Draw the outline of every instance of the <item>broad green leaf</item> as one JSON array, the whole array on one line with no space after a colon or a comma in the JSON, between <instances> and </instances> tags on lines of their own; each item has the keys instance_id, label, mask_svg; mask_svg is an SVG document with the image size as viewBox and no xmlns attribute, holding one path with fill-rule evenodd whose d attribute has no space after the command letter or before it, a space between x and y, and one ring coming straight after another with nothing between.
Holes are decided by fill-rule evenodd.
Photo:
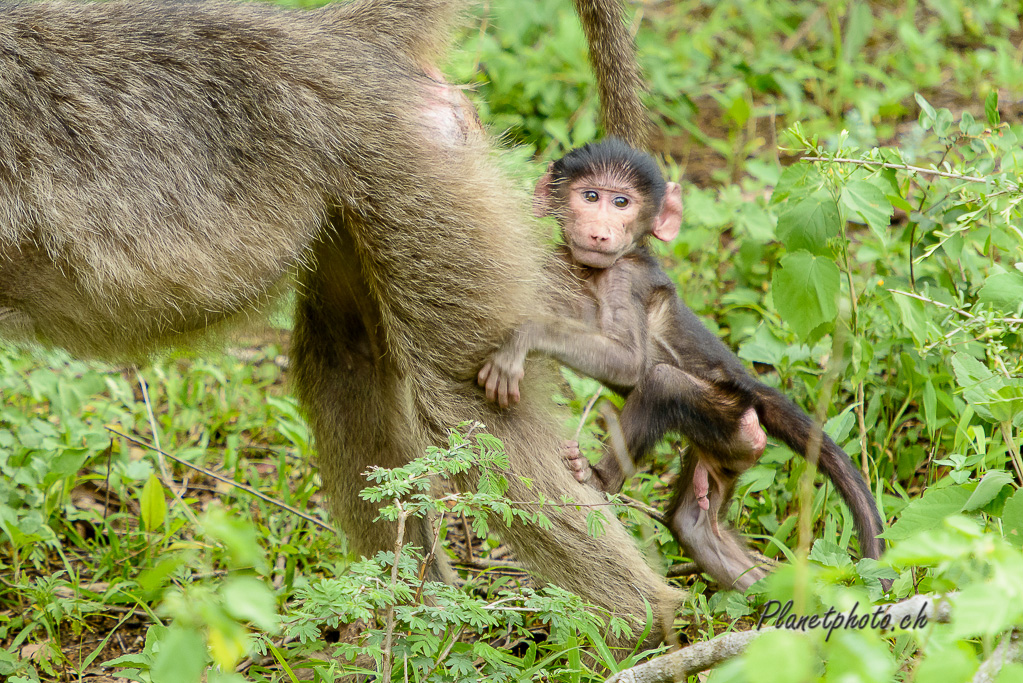
<instances>
[{"instance_id":1,"label":"broad green leaf","mask_svg":"<svg viewBox=\"0 0 1023 683\"><path fill-rule=\"evenodd\" d=\"M151 475L144 486L140 498L140 515L144 528L151 532L159 528L165 520L167 512L167 505L163 486L155 475Z\"/></svg>"},{"instance_id":2,"label":"broad green leaf","mask_svg":"<svg viewBox=\"0 0 1023 683\"><path fill-rule=\"evenodd\" d=\"M855 681L859 683L888 683L895 680L896 664L890 650L882 640L857 629L834 629L829 638L832 644L828 651L825 681ZM864 607L863 612L857 610L857 616L867 611Z\"/></svg>"},{"instance_id":3,"label":"broad green leaf","mask_svg":"<svg viewBox=\"0 0 1023 683\"><path fill-rule=\"evenodd\" d=\"M944 138L948 136L954 122L954 117L948 108L942 108L937 113L934 125L934 133L940 138Z\"/></svg>"},{"instance_id":4,"label":"broad green leaf","mask_svg":"<svg viewBox=\"0 0 1023 683\"><path fill-rule=\"evenodd\" d=\"M743 659L748 680L755 680L759 683L787 683L813 680L814 663L817 659L811 641L804 634L788 631L769 631L751 642ZM786 666L781 667L776 664L782 661L786 662Z\"/></svg>"},{"instance_id":5,"label":"broad green leaf","mask_svg":"<svg viewBox=\"0 0 1023 683\"><path fill-rule=\"evenodd\" d=\"M978 295L978 301L982 303L989 303L999 310L1011 314L1015 314L1023 303L1023 274L1015 272L1005 272L991 275L986 280Z\"/></svg>"},{"instance_id":6,"label":"broad green leaf","mask_svg":"<svg viewBox=\"0 0 1023 683\"><path fill-rule=\"evenodd\" d=\"M843 205L852 213L858 216L882 242L887 242L889 228L893 211L892 205L883 192L873 184L863 180L853 180L842 189L841 198Z\"/></svg>"},{"instance_id":7,"label":"broad green leaf","mask_svg":"<svg viewBox=\"0 0 1023 683\"><path fill-rule=\"evenodd\" d=\"M894 293L892 299L898 310L904 328L909 331L918 346L922 346L930 341L936 328L930 317L932 311L924 306L922 301L900 294Z\"/></svg>"},{"instance_id":8,"label":"broad green leaf","mask_svg":"<svg viewBox=\"0 0 1023 683\"><path fill-rule=\"evenodd\" d=\"M172 626L165 637L160 640L159 647L151 672L152 680L162 683L198 683L207 660L206 645L198 629Z\"/></svg>"},{"instance_id":9,"label":"broad green leaf","mask_svg":"<svg viewBox=\"0 0 1023 683\"><path fill-rule=\"evenodd\" d=\"M251 622L264 631L276 632L279 622L275 596L265 583L251 576L236 576L225 581L220 590L226 609L231 616L240 621Z\"/></svg>"},{"instance_id":10,"label":"broad green leaf","mask_svg":"<svg viewBox=\"0 0 1023 683\"><path fill-rule=\"evenodd\" d=\"M966 638L981 635L996 635L1016 624L1023 615L1023 605L1020 600L1008 599L1004 587L990 583L975 583L965 587L952 598L953 631L956 638Z\"/></svg>"},{"instance_id":11,"label":"broad green leaf","mask_svg":"<svg viewBox=\"0 0 1023 683\"><path fill-rule=\"evenodd\" d=\"M986 473L979 484L963 507L963 511L974 511L980 509L995 499L1003 487L1012 483L1013 477L1005 471L994 470Z\"/></svg>"},{"instance_id":12,"label":"broad green leaf","mask_svg":"<svg viewBox=\"0 0 1023 683\"><path fill-rule=\"evenodd\" d=\"M963 395L979 415L990 421L999 422L1008 422L1018 418L1023 411L1023 381L1016 379L1008 379L994 373L983 364L968 354L960 352L952 356L952 366Z\"/></svg>"},{"instance_id":13,"label":"broad green leaf","mask_svg":"<svg viewBox=\"0 0 1023 683\"><path fill-rule=\"evenodd\" d=\"M252 522L220 507L211 507L202 520L203 531L211 537L225 546L229 554L229 568L255 567L258 571L266 571L266 560L264 552L257 539L257 531Z\"/></svg>"},{"instance_id":14,"label":"broad green leaf","mask_svg":"<svg viewBox=\"0 0 1023 683\"><path fill-rule=\"evenodd\" d=\"M919 93L915 93L914 96L921 109L919 120L921 126L925 131L930 127L936 118L936 114L934 109Z\"/></svg>"},{"instance_id":15,"label":"broad green leaf","mask_svg":"<svg viewBox=\"0 0 1023 683\"><path fill-rule=\"evenodd\" d=\"M1001 518L1003 531L1006 540L1018 548L1023 547L1023 489L1018 489L1006 503L1003 509Z\"/></svg>"},{"instance_id":16,"label":"broad green leaf","mask_svg":"<svg viewBox=\"0 0 1023 683\"><path fill-rule=\"evenodd\" d=\"M916 671L914 678L915 683L965 683L972 680L978 665L976 657L967 647L962 647L957 644L950 647L928 649L927 655L920 663Z\"/></svg>"},{"instance_id":17,"label":"broad green leaf","mask_svg":"<svg viewBox=\"0 0 1023 683\"><path fill-rule=\"evenodd\" d=\"M905 508L897 521L882 534L884 538L895 541L906 539L921 531L932 530L941 520L950 515L960 513L973 492L961 486L954 486L941 489L929 489L918 499L913 501Z\"/></svg>"},{"instance_id":18,"label":"broad green leaf","mask_svg":"<svg viewBox=\"0 0 1023 683\"><path fill-rule=\"evenodd\" d=\"M838 314L837 299L840 289L840 271L832 261L800 250L781 259L781 267L775 271L772 281L774 303L779 313L802 340L809 340L814 331L823 326L832 327Z\"/></svg>"},{"instance_id":19,"label":"broad green leaf","mask_svg":"<svg viewBox=\"0 0 1023 683\"><path fill-rule=\"evenodd\" d=\"M817 168L810 163L795 163L784 169L771 196L771 203L776 204L787 199L797 199L805 197L818 191L822 187L824 180Z\"/></svg>"},{"instance_id":20,"label":"broad green leaf","mask_svg":"<svg viewBox=\"0 0 1023 683\"><path fill-rule=\"evenodd\" d=\"M788 207L779 217L776 231L779 238L791 252L802 249L819 254L827 245L828 239L835 237L841 232L841 222L838 206L831 194L825 191L820 191Z\"/></svg>"},{"instance_id":21,"label":"broad green leaf","mask_svg":"<svg viewBox=\"0 0 1023 683\"><path fill-rule=\"evenodd\" d=\"M744 95L739 94L732 102L726 111L726 115L740 128L745 126L751 115L751 108Z\"/></svg>"},{"instance_id":22,"label":"broad green leaf","mask_svg":"<svg viewBox=\"0 0 1023 683\"><path fill-rule=\"evenodd\" d=\"M738 486L741 488L748 486L747 493L753 493L767 489L775 481L777 470L775 467L770 467L757 465L742 473L738 481Z\"/></svg>"}]
</instances>

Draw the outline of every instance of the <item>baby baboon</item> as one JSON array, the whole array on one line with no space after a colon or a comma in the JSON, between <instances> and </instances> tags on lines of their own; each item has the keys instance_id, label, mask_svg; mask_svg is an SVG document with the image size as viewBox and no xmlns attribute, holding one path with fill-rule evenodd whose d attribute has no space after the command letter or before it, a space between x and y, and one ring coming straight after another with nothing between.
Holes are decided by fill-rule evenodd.
<instances>
[{"instance_id":1,"label":"baby baboon","mask_svg":"<svg viewBox=\"0 0 1023 683\"><path fill-rule=\"evenodd\" d=\"M703 326L677 295L675 287L645 247L649 236L668 241L678 233L682 210L680 187L674 183L665 183L653 159L614 138L580 148L555 162L536 187L536 210L557 217L563 229L562 258L571 270L575 295L566 299L555 316L537 316L517 329L477 376L490 399L504 406L517 402L526 357L531 351L549 356L627 397L620 425L626 453L614 452L614 439L608 440L611 450L591 472L599 489L617 491L623 482L622 460L643 458L668 431L679 431L693 445L667 513L669 526L689 555L722 585L745 588L764 575L734 535L720 532L718 519L739 475L755 462L767 443L758 423L802 455L815 458L849 506L856 522L863 554L877 559L882 551L881 522L869 491L846 454L800 409L776 390L750 377L734 354ZM591 477L584 459L570 458L580 481Z\"/></svg>"},{"instance_id":2,"label":"baby baboon","mask_svg":"<svg viewBox=\"0 0 1023 683\"><path fill-rule=\"evenodd\" d=\"M459 3L454 0L362 0L307 12L244 4L107 2L92 4L45 2L8 5L0 23L0 282L0 335L96 358L137 359L258 308L297 274L300 289L292 351L294 382L317 439L321 471L336 517L355 550L367 555L393 547L394 529L373 520L378 510L358 497L369 465L399 466L445 440L445 429L463 420L480 419L509 449L511 498L601 502L598 492L578 484L559 462L559 420L548 405L553 369L537 366L515 411L488 408L474 380L477 369L510 332L551 299L545 254L524 210L529 201L499 170L484 136L475 134L459 96L437 79L435 66ZM613 520L600 540L588 536L585 508L546 507L552 529L515 525L501 534L536 573L612 611L643 619L649 604L658 618L649 640L657 641L680 596L642 561L625 529ZM412 530L412 541L424 546L431 532L425 523Z\"/></svg>"}]
</instances>

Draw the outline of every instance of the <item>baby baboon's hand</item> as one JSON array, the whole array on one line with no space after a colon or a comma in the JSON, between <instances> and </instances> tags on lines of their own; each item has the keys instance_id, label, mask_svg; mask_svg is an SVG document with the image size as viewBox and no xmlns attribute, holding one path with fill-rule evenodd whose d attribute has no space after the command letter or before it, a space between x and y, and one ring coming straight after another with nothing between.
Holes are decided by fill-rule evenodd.
<instances>
[{"instance_id":1,"label":"baby baboon's hand","mask_svg":"<svg viewBox=\"0 0 1023 683\"><path fill-rule=\"evenodd\" d=\"M580 451L578 442L573 440L564 440L562 443L562 458L567 468L576 480L583 484L588 483L595 473L587 459Z\"/></svg>"},{"instance_id":2,"label":"baby baboon's hand","mask_svg":"<svg viewBox=\"0 0 1023 683\"><path fill-rule=\"evenodd\" d=\"M497 402L502 408L506 408L513 403L517 403L520 399L519 383L524 375L525 354L516 349L513 345L506 344L493 355L480 371L478 375L478 384L485 388L487 399L493 402Z\"/></svg>"}]
</instances>

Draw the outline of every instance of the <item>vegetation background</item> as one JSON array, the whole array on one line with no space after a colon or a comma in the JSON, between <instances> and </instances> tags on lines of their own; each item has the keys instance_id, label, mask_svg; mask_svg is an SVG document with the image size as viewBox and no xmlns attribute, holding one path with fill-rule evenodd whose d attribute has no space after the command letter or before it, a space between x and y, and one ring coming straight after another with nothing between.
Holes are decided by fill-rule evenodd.
<instances>
[{"instance_id":1,"label":"vegetation background","mask_svg":"<svg viewBox=\"0 0 1023 683\"><path fill-rule=\"evenodd\" d=\"M770 0L640 1L630 7L666 173L684 183L686 215L681 237L658 251L685 301L762 377L817 414L866 475L890 527L887 563L851 560L855 540L850 517L828 486L808 487L802 460L776 445L741 480L730 518L760 552L789 562L747 597L719 590L698 575L678 579L692 591L678 622L681 644L753 627L764 601L793 599L802 615L881 599L880 576L894 577L892 600L918 593L952 594L950 621L883 635L875 629L770 633L712 675L716 681L996 681L978 668L1001 645L1018 660L997 670L999 681L1023 681L1014 635L1023 625L1023 341L1023 236L1019 182L1023 133L1023 2L940 0L922 2ZM354 563L324 524L310 436L286 387L287 309L215 350L163 358L140 370L79 362L56 353L0 348L0 672L9 681L130 679L145 681L333 680L349 672L405 680L596 680L639 659L607 651L604 625L572 595L534 588L508 565L497 521L488 527L479 510L530 516L500 500L500 448L484 437L453 434L451 448L399 472L381 473L376 492L401 517L432 506L450 511L441 534L466 571L463 591L422 583L410 552ZM539 175L543 161L597 137L595 89L580 28L568 0L493 0L478 11L457 43L446 72L471 85L486 125L503 138L526 183ZM497 473L478 494L433 501L415 487L429 475L474 462ZM626 492L636 501L661 506L677 466L678 443L665 442L654 465L631 481ZM592 454L600 434L587 411L600 387L567 373L564 397ZM670 536L633 509L622 509L653 562L667 566L682 559ZM241 485L305 512L285 511Z\"/></svg>"}]
</instances>

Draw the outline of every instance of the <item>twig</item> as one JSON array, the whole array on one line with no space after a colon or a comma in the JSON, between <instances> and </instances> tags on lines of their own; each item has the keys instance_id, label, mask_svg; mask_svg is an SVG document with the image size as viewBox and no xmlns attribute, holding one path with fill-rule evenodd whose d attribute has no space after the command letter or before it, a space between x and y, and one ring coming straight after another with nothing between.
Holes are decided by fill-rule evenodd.
<instances>
[{"instance_id":1,"label":"twig","mask_svg":"<svg viewBox=\"0 0 1023 683\"><path fill-rule=\"evenodd\" d=\"M397 588L400 555L402 550L405 525L408 515L400 500L395 500L394 503L398 509L397 530L391 574L391 599L386 610L385 625L385 637L381 655L383 664L380 681L390 681L393 664L392 659L392 647L395 622L395 604L397 600Z\"/></svg>"},{"instance_id":2,"label":"twig","mask_svg":"<svg viewBox=\"0 0 1023 683\"><path fill-rule=\"evenodd\" d=\"M921 612L930 620L939 623L949 623L951 619L951 611L949 603L946 598L952 595L938 596L923 594L919 594L897 603L891 605L884 612L890 619L891 624L896 627L904 618L911 617L915 619Z\"/></svg>"},{"instance_id":3,"label":"twig","mask_svg":"<svg viewBox=\"0 0 1023 683\"><path fill-rule=\"evenodd\" d=\"M781 49L786 52L790 52L802 42L814 25L820 21L825 16L828 6L825 4L820 4L817 9L801 22L797 28L784 42Z\"/></svg>"},{"instance_id":4,"label":"twig","mask_svg":"<svg viewBox=\"0 0 1023 683\"><path fill-rule=\"evenodd\" d=\"M689 562L676 564L668 568L666 575L667 578L679 578L686 577L698 574L702 571L696 563Z\"/></svg>"},{"instance_id":5,"label":"twig","mask_svg":"<svg viewBox=\"0 0 1023 683\"><path fill-rule=\"evenodd\" d=\"M619 494L617 498L619 502L627 507L634 509L641 512L662 525L670 529L668 521L660 511L646 504L624 495Z\"/></svg>"},{"instance_id":6,"label":"twig","mask_svg":"<svg viewBox=\"0 0 1023 683\"><path fill-rule=\"evenodd\" d=\"M802 157L799 161L812 162L831 162L909 171L929 175L937 176L969 182L986 183L990 182L991 178L986 178L930 169L904 164L897 164L885 162L834 157ZM1005 181L1006 186L1013 191L1020 189L1017 184Z\"/></svg>"},{"instance_id":7,"label":"twig","mask_svg":"<svg viewBox=\"0 0 1023 683\"><path fill-rule=\"evenodd\" d=\"M123 438L139 446L153 450L178 463L203 474L211 478L246 492L262 500L287 511L305 520L310 523L330 532L337 533L332 526L296 508L263 493L252 487L242 484L202 467L193 464L187 461L157 448L153 445L123 433L111 427L106 427L107 431Z\"/></svg>"},{"instance_id":8,"label":"twig","mask_svg":"<svg viewBox=\"0 0 1023 683\"><path fill-rule=\"evenodd\" d=\"M583 427L590 412L597 401L601 397L603 390L603 386L600 386L588 401L579 420L575 435L574 440L578 441Z\"/></svg>"},{"instance_id":9,"label":"twig","mask_svg":"<svg viewBox=\"0 0 1023 683\"><path fill-rule=\"evenodd\" d=\"M994 683L1004 665L1011 662L1023 663L1023 643L1020 638L1020 633L1014 630L1005 636L989 657L980 666L972 679L973 683Z\"/></svg>"},{"instance_id":10,"label":"twig","mask_svg":"<svg viewBox=\"0 0 1023 683\"><path fill-rule=\"evenodd\" d=\"M609 678L605 683L673 683L686 680L688 676L695 675L739 654L756 638L762 633L774 630L773 628L729 633L714 638L653 659L644 663L620 672Z\"/></svg>"},{"instance_id":11,"label":"twig","mask_svg":"<svg viewBox=\"0 0 1023 683\"><path fill-rule=\"evenodd\" d=\"M509 560L494 560L486 558L474 558L469 561L455 563L459 566L484 571L507 569L522 572L526 571L524 565L518 562Z\"/></svg>"},{"instance_id":12,"label":"twig","mask_svg":"<svg viewBox=\"0 0 1023 683\"><path fill-rule=\"evenodd\" d=\"M163 483L168 489L179 506L192 524L198 525L198 520L194 512L185 502L183 498L188 486L175 487L173 477L168 467L161 447L158 430L148 391L148 384L136 366L134 372L141 391L149 422L157 455L157 461Z\"/></svg>"},{"instance_id":13,"label":"twig","mask_svg":"<svg viewBox=\"0 0 1023 683\"><path fill-rule=\"evenodd\" d=\"M1012 463L1020 482L1023 483L1023 461L1021 461L1021 456L1020 449L1015 442L1012 435L1011 428L1012 423L1008 421L1000 422L1000 429L1009 453L1010 459Z\"/></svg>"},{"instance_id":14,"label":"twig","mask_svg":"<svg viewBox=\"0 0 1023 683\"><path fill-rule=\"evenodd\" d=\"M889 288L889 292L906 296L954 312L975 322L993 322L1007 324L1023 324L1023 318L1008 317L988 319L971 313L963 309L928 298L918 294Z\"/></svg>"},{"instance_id":15,"label":"twig","mask_svg":"<svg viewBox=\"0 0 1023 683\"><path fill-rule=\"evenodd\" d=\"M450 653L456 643L466 627L466 624L462 624L455 633L451 640L440 654L431 668L420 680L428 680ZM381 679L386 681L388 679Z\"/></svg>"}]
</instances>

